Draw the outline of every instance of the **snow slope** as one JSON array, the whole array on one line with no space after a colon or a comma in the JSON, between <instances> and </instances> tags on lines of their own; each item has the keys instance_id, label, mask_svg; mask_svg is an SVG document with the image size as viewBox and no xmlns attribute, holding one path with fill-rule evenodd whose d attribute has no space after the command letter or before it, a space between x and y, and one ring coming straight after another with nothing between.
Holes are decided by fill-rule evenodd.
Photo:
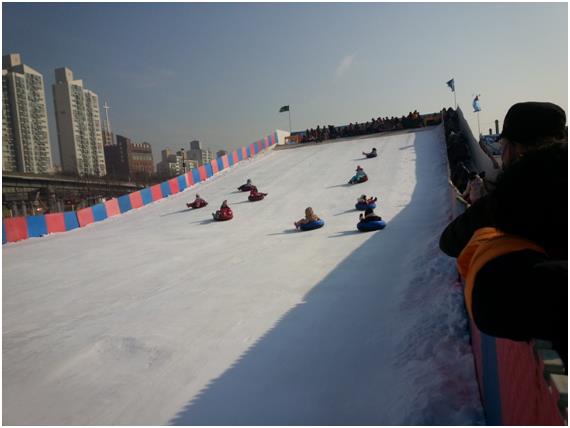
<instances>
[{"instance_id":1,"label":"snow slope","mask_svg":"<svg viewBox=\"0 0 570 428\"><path fill-rule=\"evenodd\" d=\"M243 162L200 185L153 204L83 229L3 246L3 424L95 425L259 425L478 424L483 423L462 301L452 260L439 253L437 239L449 216L449 197L442 129L438 127L409 133L273 151ZM358 214L353 208L360 193L379 196L378 212L389 224L383 231L363 234L355 230ZM325 228L310 232L295 232L293 224L310 204L326 222ZM247 194L234 190L249 177L269 196L261 202L247 203ZM211 222L211 212L226 198L236 215L230 222ZM187 211L184 205L197 191L211 203L205 210ZM359 163L371 177L367 184L345 185ZM380 157L364 160L361 151L377 147Z\"/></svg>"}]
</instances>

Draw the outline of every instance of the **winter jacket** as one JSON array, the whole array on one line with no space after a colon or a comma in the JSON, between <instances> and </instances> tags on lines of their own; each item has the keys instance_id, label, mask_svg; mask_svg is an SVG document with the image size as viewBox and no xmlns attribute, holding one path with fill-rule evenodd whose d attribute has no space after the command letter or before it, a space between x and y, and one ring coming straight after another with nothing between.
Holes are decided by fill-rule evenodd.
<instances>
[{"instance_id":1,"label":"winter jacket","mask_svg":"<svg viewBox=\"0 0 570 428\"><path fill-rule=\"evenodd\" d=\"M490 195L486 195L467 208L466 211L454 219L444 230L440 238L439 245L441 250L448 255L452 257L458 257L476 231L480 228L494 226L494 222L491 207L491 199Z\"/></svg>"},{"instance_id":2,"label":"winter jacket","mask_svg":"<svg viewBox=\"0 0 570 428\"><path fill-rule=\"evenodd\" d=\"M457 259L459 272L466 282L465 297L466 306L470 316L481 331L492 336L522 341L528 341L534 338L552 341L555 349L567 364L567 260L552 260L540 246L522 237L506 234L494 228L486 227L477 230Z\"/></svg>"}]
</instances>

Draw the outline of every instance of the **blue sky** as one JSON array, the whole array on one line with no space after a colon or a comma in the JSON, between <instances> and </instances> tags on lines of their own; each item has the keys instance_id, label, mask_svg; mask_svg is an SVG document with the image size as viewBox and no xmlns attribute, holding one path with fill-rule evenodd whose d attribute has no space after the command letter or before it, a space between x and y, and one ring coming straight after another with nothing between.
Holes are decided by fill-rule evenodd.
<instances>
[{"instance_id":1,"label":"blue sky","mask_svg":"<svg viewBox=\"0 0 570 428\"><path fill-rule=\"evenodd\" d=\"M51 92L55 67L68 66L87 87L99 95L101 107L106 100L111 105L110 116L113 132L153 144L156 162L161 148L188 148L188 140L199 139L211 149L235 148L254 141L277 128L288 129L287 113L278 114L279 107L289 103L294 129L367 120L372 117L398 115L417 109L421 112L433 112L453 104L453 95L444 83L454 76L458 101L476 133L477 121L470 107L473 93L481 93L481 129L488 129L496 118L501 122L509 106L518 101L538 100L555 102L568 111L568 16L566 3L533 4L451 3L341 3L161 4L155 3L37 4L2 3L3 54L20 52L24 63L44 74L53 147L58 145Z\"/></svg>"}]
</instances>

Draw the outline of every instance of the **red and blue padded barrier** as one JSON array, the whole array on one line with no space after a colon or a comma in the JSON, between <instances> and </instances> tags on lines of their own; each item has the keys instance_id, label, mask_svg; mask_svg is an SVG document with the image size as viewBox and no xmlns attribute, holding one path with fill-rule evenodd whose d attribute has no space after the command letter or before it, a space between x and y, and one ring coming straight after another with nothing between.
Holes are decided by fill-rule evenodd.
<instances>
[{"instance_id":1,"label":"red and blue padded barrier","mask_svg":"<svg viewBox=\"0 0 570 428\"><path fill-rule=\"evenodd\" d=\"M136 191L129 194L129 198L131 206L131 209L134 209L142 207L144 205L140 191Z\"/></svg>"},{"instance_id":2,"label":"red and blue padded barrier","mask_svg":"<svg viewBox=\"0 0 570 428\"><path fill-rule=\"evenodd\" d=\"M243 160L244 158L244 148L241 148L237 150L237 155L238 159L236 163L237 163Z\"/></svg>"},{"instance_id":3,"label":"red and blue padded barrier","mask_svg":"<svg viewBox=\"0 0 570 428\"><path fill-rule=\"evenodd\" d=\"M202 180L200 172L201 171L197 168L193 169L192 170L192 174L193 180L195 184L200 183Z\"/></svg>"},{"instance_id":4,"label":"red and blue padded barrier","mask_svg":"<svg viewBox=\"0 0 570 428\"><path fill-rule=\"evenodd\" d=\"M126 212L132 209L132 207L130 199L130 194L126 194L128 195L123 195L118 198L117 197L120 210L121 214L122 213Z\"/></svg>"},{"instance_id":5,"label":"red and blue padded barrier","mask_svg":"<svg viewBox=\"0 0 570 428\"><path fill-rule=\"evenodd\" d=\"M177 177L179 191L181 192L187 188L186 174L184 174Z\"/></svg>"},{"instance_id":6,"label":"red and blue padded barrier","mask_svg":"<svg viewBox=\"0 0 570 428\"><path fill-rule=\"evenodd\" d=\"M244 148L246 152L246 156L244 157L248 158L251 158L252 156L252 149L250 144L249 146L248 146Z\"/></svg>"},{"instance_id":7,"label":"red and blue padded barrier","mask_svg":"<svg viewBox=\"0 0 570 428\"><path fill-rule=\"evenodd\" d=\"M163 198L168 197L170 194L170 187L168 182L162 182L161 184L160 182L160 187L162 195Z\"/></svg>"},{"instance_id":8,"label":"red and blue padded barrier","mask_svg":"<svg viewBox=\"0 0 570 428\"><path fill-rule=\"evenodd\" d=\"M152 203L153 200L151 190L150 188L143 188L145 189L141 189L140 192L143 204L146 205Z\"/></svg>"},{"instance_id":9,"label":"red and blue padded barrier","mask_svg":"<svg viewBox=\"0 0 570 428\"><path fill-rule=\"evenodd\" d=\"M40 237L46 235L48 232L47 227L46 220L44 215L38 215L34 216L25 216L27 226L28 238L35 237Z\"/></svg>"},{"instance_id":10,"label":"red and blue padded barrier","mask_svg":"<svg viewBox=\"0 0 570 428\"><path fill-rule=\"evenodd\" d=\"M211 160L208 165L209 165L212 171L212 175L214 175L218 173L219 171L217 160L218 159L213 159L215 160Z\"/></svg>"},{"instance_id":11,"label":"red and blue padded barrier","mask_svg":"<svg viewBox=\"0 0 570 428\"><path fill-rule=\"evenodd\" d=\"M94 222L93 212L90 206L86 208L84 208L77 211L76 212L80 227L84 227Z\"/></svg>"},{"instance_id":12,"label":"red and blue padded barrier","mask_svg":"<svg viewBox=\"0 0 570 428\"><path fill-rule=\"evenodd\" d=\"M213 172L211 163L208 163L204 165L205 167L207 178L213 176Z\"/></svg>"},{"instance_id":13,"label":"red and blue padded barrier","mask_svg":"<svg viewBox=\"0 0 570 428\"><path fill-rule=\"evenodd\" d=\"M91 208L93 212L93 218L95 222L104 220L108 217L104 203L100 203L91 207Z\"/></svg>"},{"instance_id":14,"label":"red and blue padded barrier","mask_svg":"<svg viewBox=\"0 0 570 428\"><path fill-rule=\"evenodd\" d=\"M185 174L187 185L187 187L191 187L194 183L194 178L192 173L192 169Z\"/></svg>"},{"instance_id":15,"label":"red and blue padded barrier","mask_svg":"<svg viewBox=\"0 0 570 428\"><path fill-rule=\"evenodd\" d=\"M27 239L28 237L27 223L25 217L15 217L13 218L9 218L3 219L3 224L5 232L6 242L15 242L21 240Z\"/></svg>"},{"instance_id":16,"label":"red and blue padded barrier","mask_svg":"<svg viewBox=\"0 0 570 428\"><path fill-rule=\"evenodd\" d=\"M223 157L218 157L216 160L218 171L218 172L222 171L227 167L224 164ZM225 158L225 155L224 156Z\"/></svg>"},{"instance_id":17,"label":"red and blue padded barrier","mask_svg":"<svg viewBox=\"0 0 570 428\"><path fill-rule=\"evenodd\" d=\"M239 154L238 150L234 150L232 153L232 158L231 156L232 161L232 165L235 164L237 164L240 160Z\"/></svg>"},{"instance_id":18,"label":"red and blue padded barrier","mask_svg":"<svg viewBox=\"0 0 570 428\"><path fill-rule=\"evenodd\" d=\"M179 192L179 187L177 178L173 178L167 181L169 190L169 195L173 195Z\"/></svg>"},{"instance_id":19,"label":"red and blue padded barrier","mask_svg":"<svg viewBox=\"0 0 570 428\"><path fill-rule=\"evenodd\" d=\"M64 213L62 212L60 213L53 213L45 215L46 224L48 233L57 233L66 231L65 218Z\"/></svg>"},{"instance_id":20,"label":"red and blue padded barrier","mask_svg":"<svg viewBox=\"0 0 570 428\"><path fill-rule=\"evenodd\" d=\"M488 425L505 425L509 426L526 425L563 425L564 421L558 409L557 398L550 392L549 387L544 378L544 365L535 353L532 343L514 341L485 335L471 322L472 343L478 380Z\"/></svg>"},{"instance_id":21,"label":"red and blue padded barrier","mask_svg":"<svg viewBox=\"0 0 570 428\"><path fill-rule=\"evenodd\" d=\"M256 143L252 143L248 146L249 152L249 153L252 157L256 152L257 154L257 145Z\"/></svg>"},{"instance_id":22,"label":"red and blue padded barrier","mask_svg":"<svg viewBox=\"0 0 570 428\"><path fill-rule=\"evenodd\" d=\"M162 189L160 184L158 184L151 186L151 192L152 200L153 202L159 200L163 198Z\"/></svg>"},{"instance_id":23,"label":"red and blue padded barrier","mask_svg":"<svg viewBox=\"0 0 570 428\"><path fill-rule=\"evenodd\" d=\"M222 168L219 169L224 169L229 168L230 164L229 163L229 156L226 154L221 157L222 164Z\"/></svg>"},{"instance_id":24,"label":"red and blue padded barrier","mask_svg":"<svg viewBox=\"0 0 570 428\"><path fill-rule=\"evenodd\" d=\"M120 215L121 213L119 206L118 201L115 197L111 199L104 202L108 218L109 217L116 216L116 215Z\"/></svg>"},{"instance_id":25,"label":"red and blue padded barrier","mask_svg":"<svg viewBox=\"0 0 570 428\"><path fill-rule=\"evenodd\" d=\"M207 178L207 174L206 170L205 165L202 165L198 167L199 174L200 180L201 181L205 181Z\"/></svg>"},{"instance_id":26,"label":"red and blue padded barrier","mask_svg":"<svg viewBox=\"0 0 570 428\"><path fill-rule=\"evenodd\" d=\"M75 229L80 227L76 212L74 211L70 211L68 212L64 212L64 219L66 230L67 231Z\"/></svg>"}]
</instances>

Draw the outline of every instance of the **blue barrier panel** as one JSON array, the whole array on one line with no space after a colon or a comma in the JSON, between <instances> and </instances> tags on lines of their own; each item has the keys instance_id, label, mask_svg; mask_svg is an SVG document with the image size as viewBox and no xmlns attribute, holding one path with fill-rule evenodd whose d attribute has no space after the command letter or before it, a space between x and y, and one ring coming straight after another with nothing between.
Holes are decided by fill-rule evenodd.
<instances>
[{"instance_id":1,"label":"blue barrier panel","mask_svg":"<svg viewBox=\"0 0 570 428\"><path fill-rule=\"evenodd\" d=\"M502 425L502 417L500 391L496 343L496 339L481 332L481 348L483 372L483 391L486 419L488 425Z\"/></svg>"},{"instance_id":2,"label":"blue barrier panel","mask_svg":"<svg viewBox=\"0 0 570 428\"><path fill-rule=\"evenodd\" d=\"M240 149L242 148L240 148L237 153L238 153L238 160L241 161L243 160L243 151Z\"/></svg>"},{"instance_id":3,"label":"blue barrier panel","mask_svg":"<svg viewBox=\"0 0 570 428\"><path fill-rule=\"evenodd\" d=\"M179 192L183 192L182 191L187 188L186 177L185 175L181 175L177 177L179 188Z\"/></svg>"},{"instance_id":4,"label":"blue barrier panel","mask_svg":"<svg viewBox=\"0 0 570 428\"><path fill-rule=\"evenodd\" d=\"M216 159L218 167L218 171L222 171L224 168L223 161L221 157L219 157Z\"/></svg>"},{"instance_id":5,"label":"blue barrier panel","mask_svg":"<svg viewBox=\"0 0 570 428\"><path fill-rule=\"evenodd\" d=\"M28 231L28 237L40 237L47 234L47 226L44 214L40 215L34 216L26 216L26 220Z\"/></svg>"},{"instance_id":6,"label":"blue barrier panel","mask_svg":"<svg viewBox=\"0 0 570 428\"><path fill-rule=\"evenodd\" d=\"M76 213L75 211L70 211L68 212L64 212L64 217L65 227L66 231L73 230L71 229L79 228L79 224Z\"/></svg>"},{"instance_id":7,"label":"blue barrier panel","mask_svg":"<svg viewBox=\"0 0 570 428\"><path fill-rule=\"evenodd\" d=\"M123 213L132 209L132 207L130 199L129 194L121 196L118 199L119 206L121 213Z\"/></svg>"},{"instance_id":8,"label":"blue barrier panel","mask_svg":"<svg viewBox=\"0 0 570 428\"><path fill-rule=\"evenodd\" d=\"M251 148L249 145L246 147L246 151L248 158L252 157Z\"/></svg>"},{"instance_id":9,"label":"blue barrier panel","mask_svg":"<svg viewBox=\"0 0 570 428\"><path fill-rule=\"evenodd\" d=\"M233 153L229 153L228 156L228 163L230 167L233 166L234 162Z\"/></svg>"},{"instance_id":10,"label":"blue barrier panel","mask_svg":"<svg viewBox=\"0 0 570 428\"><path fill-rule=\"evenodd\" d=\"M213 172L212 167L210 163L209 163L205 165L207 176L208 178L212 176L213 174Z\"/></svg>"},{"instance_id":11,"label":"blue barrier panel","mask_svg":"<svg viewBox=\"0 0 570 428\"><path fill-rule=\"evenodd\" d=\"M199 172L198 168L191 169L193 178L195 184L199 183L201 181Z\"/></svg>"},{"instance_id":12,"label":"blue barrier panel","mask_svg":"<svg viewBox=\"0 0 570 428\"><path fill-rule=\"evenodd\" d=\"M2 222L2 244L3 244L7 243L6 234L6 232L4 222Z\"/></svg>"},{"instance_id":13,"label":"blue barrier panel","mask_svg":"<svg viewBox=\"0 0 570 428\"><path fill-rule=\"evenodd\" d=\"M144 205L150 204L152 201L152 196L151 189L149 188L145 188L140 190L141 197Z\"/></svg>"},{"instance_id":14,"label":"blue barrier panel","mask_svg":"<svg viewBox=\"0 0 570 428\"><path fill-rule=\"evenodd\" d=\"M92 205L93 217L94 221L99 221L103 220L107 218L107 214L105 205L102 203L100 203L93 206Z\"/></svg>"},{"instance_id":15,"label":"blue barrier panel","mask_svg":"<svg viewBox=\"0 0 570 428\"><path fill-rule=\"evenodd\" d=\"M162 191L163 197L166 197L170 195L171 194L169 182L168 184L168 181L160 184L161 189Z\"/></svg>"}]
</instances>

